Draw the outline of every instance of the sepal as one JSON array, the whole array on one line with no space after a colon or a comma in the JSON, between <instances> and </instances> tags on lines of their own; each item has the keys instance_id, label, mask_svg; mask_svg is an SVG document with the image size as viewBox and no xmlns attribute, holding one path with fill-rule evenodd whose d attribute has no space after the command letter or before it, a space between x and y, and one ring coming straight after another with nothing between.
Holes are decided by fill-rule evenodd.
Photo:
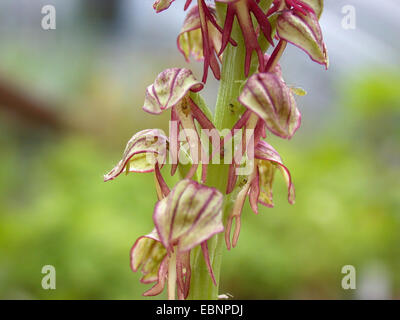
<instances>
[{"instance_id":1,"label":"sepal","mask_svg":"<svg viewBox=\"0 0 400 320\"><path fill-rule=\"evenodd\" d=\"M257 114L260 118L264 120L267 127L274 134L283 138L290 139L299 127L301 122L301 116L296 104L292 91L285 83L278 73L272 72L261 73L256 74L249 78L244 87L238 99L247 109Z\"/></svg>"},{"instance_id":2,"label":"sepal","mask_svg":"<svg viewBox=\"0 0 400 320\"><path fill-rule=\"evenodd\" d=\"M171 251L174 245L178 246L179 252L184 252L189 250L211 237L215 234L223 231L222 216L222 206L223 196L218 190L200 184L187 178L177 183L168 196L157 203L154 211L153 218L158 233L165 248Z\"/></svg>"},{"instance_id":3,"label":"sepal","mask_svg":"<svg viewBox=\"0 0 400 320\"><path fill-rule=\"evenodd\" d=\"M313 61L323 65L328 69L329 61L327 51L323 38L321 29L316 15L311 12L307 12L307 14L303 14L294 10L284 10L279 16L277 20L277 31L279 38L295 45L307 53Z\"/></svg>"}]
</instances>

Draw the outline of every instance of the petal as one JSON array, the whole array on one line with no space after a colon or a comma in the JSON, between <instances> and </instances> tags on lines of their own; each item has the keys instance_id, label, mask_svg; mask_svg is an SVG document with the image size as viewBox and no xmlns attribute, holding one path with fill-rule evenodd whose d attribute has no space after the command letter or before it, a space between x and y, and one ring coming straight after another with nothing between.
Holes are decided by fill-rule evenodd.
<instances>
[{"instance_id":1,"label":"petal","mask_svg":"<svg viewBox=\"0 0 400 320\"><path fill-rule=\"evenodd\" d=\"M164 110L173 107L183 99L189 91L189 90L195 92L200 91L204 86L201 82L197 81L193 74L190 70L183 68L172 68L164 71L158 75L154 83L147 88L143 110L153 114L159 114Z\"/></svg>"},{"instance_id":2,"label":"petal","mask_svg":"<svg viewBox=\"0 0 400 320\"><path fill-rule=\"evenodd\" d=\"M156 204L153 217L160 239L166 248L171 250L173 245L179 245L179 252L185 252L213 236L215 234L223 231L222 216L222 206L223 196L218 190L200 184L194 181L184 179L177 183L167 198L160 201Z\"/></svg>"},{"instance_id":3,"label":"petal","mask_svg":"<svg viewBox=\"0 0 400 320\"><path fill-rule=\"evenodd\" d=\"M300 112L298 111L294 97L290 89L286 85L281 77L277 73L268 72L253 75L246 83L243 90L238 99L246 108L257 114L260 118L264 120L267 127L272 133L283 138L291 138L300 125L301 119Z\"/></svg>"},{"instance_id":4,"label":"petal","mask_svg":"<svg viewBox=\"0 0 400 320\"><path fill-rule=\"evenodd\" d=\"M326 49L318 20L314 13L309 12L305 15L291 10L286 10L281 13L277 21L277 32L280 38L289 42L300 48L308 54L312 60L323 65L327 68L329 63Z\"/></svg>"},{"instance_id":5,"label":"petal","mask_svg":"<svg viewBox=\"0 0 400 320\"><path fill-rule=\"evenodd\" d=\"M126 169L127 172L153 172L156 161L162 166L165 162L167 151L167 147L168 139L161 130L155 129L148 129L139 132L132 137L128 142L122 158L119 162L108 174L104 175L104 181L112 180L122 173Z\"/></svg>"},{"instance_id":6,"label":"petal","mask_svg":"<svg viewBox=\"0 0 400 320\"><path fill-rule=\"evenodd\" d=\"M274 170L278 168L283 176L288 188L288 200L290 204L293 204L295 200L295 192L290 173L287 167L283 163L281 158L278 152L274 148L264 141L261 140L257 145L255 151L255 157L262 163L259 167L260 171L260 177L262 186L266 188L267 192L261 200L265 205L272 206L272 186Z\"/></svg>"}]
</instances>

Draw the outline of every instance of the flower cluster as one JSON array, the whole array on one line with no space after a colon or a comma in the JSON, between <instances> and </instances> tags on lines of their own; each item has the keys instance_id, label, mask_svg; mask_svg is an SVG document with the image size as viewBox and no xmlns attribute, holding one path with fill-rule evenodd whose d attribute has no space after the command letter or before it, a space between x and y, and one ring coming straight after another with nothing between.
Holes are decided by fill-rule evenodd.
<instances>
[{"instance_id":1,"label":"flower cluster","mask_svg":"<svg viewBox=\"0 0 400 320\"><path fill-rule=\"evenodd\" d=\"M252 210L258 215L258 204L273 208L273 184L276 171L280 172L287 185L289 203L294 203L295 194L290 173L276 150L264 140L271 134L289 140L301 125L301 117L294 95L305 95L304 90L286 85L279 62L288 43L298 47L308 54L313 61L328 67L328 57L319 22L323 7L323 0L216 0L212 2L187 0L184 5L187 15L177 39L178 48L187 61L191 55L196 59L204 61L203 79L199 81L188 68L170 68L160 73L152 84L146 90L143 110L154 115L170 112L170 131L168 136L159 129L144 130L134 135L127 145L121 161L104 177L104 181L113 180L123 172L154 172L156 193L158 199L153 212L154 230L136 241L131 250L131 267L133 271L141 270L144 275L141 282L156 284L143 295L158 295L168 282L168 298L186 299L189 293L192 274L196 272L191 263L191 251L200 245L208 272L214 284L218 281L214 274L207 243L216 234L225 231L225 241L228 249L237 245L240 230L242 210L247 197ZM224 135L215 128L212 114L199 93L204 88L209 67L217 80L221 78L221 61L229 44L233 47L243 45L245 53L243 59L245 80L236 98L244 110ZM230 148L232 155L227 176L223 177L224 187L217 189L215 185L208 184L207 174L210 161L226 159ZM182 179L171 189L164 179L161 169L169 164L172 176L178 172ZM153 6L156 11L160 12L170 7L174 0L156 0ZM235 22L241 31L242 39L235 39L232 32ZM251 64L258 63L258 71L252 74ZM272 49L267 53L265 43ZM254 52L257 59L251 60ZM231 236L234 221L235 227Z\"/></svg>"}]
</instances>

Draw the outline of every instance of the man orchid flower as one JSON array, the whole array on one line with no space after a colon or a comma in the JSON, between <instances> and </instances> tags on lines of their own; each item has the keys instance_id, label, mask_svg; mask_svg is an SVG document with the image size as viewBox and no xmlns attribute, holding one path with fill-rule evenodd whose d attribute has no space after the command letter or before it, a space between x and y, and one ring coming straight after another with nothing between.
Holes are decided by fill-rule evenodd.
<instances>
[{"instance_id":1,"label":"man orchid flower","mask_svg":"<svg viewBox=\"0 0 400 320\"><path fill-rule=\"evenodd\" d=\"M284 165L278 152L270 145L260 139L255 149L255 162L252 173L243 181L237 187L233 208L229 216L225 233L225 240L228 249L232 248L230 237L233 220L235 220L235 228L232 240L232 247L236 247L240 231L241 222L240 221L242 212L246 197L248 197L250 205L254 213L258 215L258 203L271 208L274 206L272 189L275 173L279 169L287 185L288 191L288 202L293 205L295 198L295 192L290 173L286 166Z\"/></svg>"},{"instance_id":2,"label":"man orchid flower","mask_svg":"<svg viewBox=\"0 0 400 320\"><path fill-rule=\"evenodd\" d=\"M166 281L168 281L168 295L171 300L175 295L176 287L179 299L185 299L189 293L190 281L190 250L200 244L211 279L216 283L215 277L211 265L208 251L207 240L214 235L223 231L224 227L222 223L222 208L223 196L218 190L200 184L194 181L184 179L177 183L168 195L157 203L154 210L153 218L156 228L148 235L138 238L131 250L131 267L134 272L141 269L144 275L141 281L145 283L157 282L154 286L143 294L146 295L157 295L163 291Z\"/></svg>"},{"instance_id":3,"label":"man orchid flower","mask_svg":"<svg viewBox=\"0 0 400 320\"><path fill-rule=\"evenodd\" d=\"M179 133L182 128L185 135L190 149L190 153L193 161L193 165L186 178L192 178L197 169L199 161L204 152L201 147L200 136L196 126L195 120L202 128L210 130L215 129L213 124L190 96L190 92L199 92L204 86L201 82L197 81L190 70L174 68L166 70L158 75L154 83L147 88L145 101L143 110L152 114L159 114L168 109L171 109L171 123L176 125L176 130L173 130L170 143L170 153L173 159L172 174L176 171L180 145L178 142ZM202 180L206 180L207 164L203 165Z\"/></svg>"}]
</instances>

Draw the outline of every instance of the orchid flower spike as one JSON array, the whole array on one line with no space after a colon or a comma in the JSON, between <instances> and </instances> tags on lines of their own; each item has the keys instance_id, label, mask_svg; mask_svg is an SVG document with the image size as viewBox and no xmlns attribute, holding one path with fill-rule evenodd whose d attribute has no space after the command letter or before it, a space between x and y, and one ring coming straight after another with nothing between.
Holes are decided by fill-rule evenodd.
<instances>
[{"instance_id":1,"label":"orchid flower spike","mask_svg":"<svg viewBox=\"0 0 400 320\"><path fill-rule=\"evenodd\" d=\"M200 244L209 273L215 284L215 279L212 269L207 246L207 240L224 229L222 221L222 210L223 196L218 190L200 184L192 180L184 179L177 183L168 196L160 200L155 207L153 217L155 228L149 235L141 237L136 241L131 250L131 267L133 271L141 270L144 275L141 281L145 283L157 282L152 288L144 293L144 295L156 295L162 292L167 280L169 285L169 298L174 297L176 287L179 299L185 299L189 293L190 281L190 250Z\"/></svg>"},{"instance_id":2,"label":"orchid flower spike","mask_svg":"<svg viewBox=\"0 0 400 320\"><path fill-rule=\"evenodd\" d=\"M274 148L264 141L260 140L255 149L255 164L252 173L247 177L238 183L238 185L232 194L235 199L231 213L228 220L225 232L225 239L228 250L231 248L231 230L234 219L235 221L235 227L232 239L232 247L236 246L240 232L241 220L241 214L246 197L248 196L250 205L253 211L258 215L258 203L268 207L273 207L273 196L272 189L275 173L279 169L287 185L288 191L288 202L293 205L295 198L295 192L290 173L286 166L284 165L280 156Z\"/></svg>"},{"instance_id":3,"label":"orchid flower spike","mask_svg":"<svg viewBox=\"0 0 400 320\"><path fill-rule=\"evenodd\" d=\"M263 57L263 53L259 44L256 30L252 21L252 13L258 24L266 39L273 45L272 34L272 28L267 16L259 6L258 4L259 0L216 0L216 2L227 3L227 10L224 27L223 26L222 45L220 54L224 51L229 41L231 35L234 19L236 17L242 31L246 49L245 66L245 75L248 76L250 69L251 59L253 51L256 51L259 61L259 70L261 71L264 64Z\"/></svg>"},{"instance_id":4,"label":"orchid flower spike","mask_svg":"<svg viewBox=\"0 0 400 320\"><path fill-rule=\"evenodd\" d=\"M164 71L158 75L154 83L147 88L143 110L153 114L159 114L168 109L171 109L171 124L176 124L176 128L170 133L170 155L172 159L172 175L176 171L178 160L179 148L178 139L180 131L182 128L188 142L193 163L193 165L186 178L191 178L196 172L200 158L204 154L209 152L202 150L200 136L197 130L195 119L202 129L214 130L215 128L212 122L190 97L190 92L197 92L201 90L204 85L196 79L190 70L186 69L172 68ZM205 181L206 164L203 164L203 171L202 180Z\"/></svg>"}]
</instances>

